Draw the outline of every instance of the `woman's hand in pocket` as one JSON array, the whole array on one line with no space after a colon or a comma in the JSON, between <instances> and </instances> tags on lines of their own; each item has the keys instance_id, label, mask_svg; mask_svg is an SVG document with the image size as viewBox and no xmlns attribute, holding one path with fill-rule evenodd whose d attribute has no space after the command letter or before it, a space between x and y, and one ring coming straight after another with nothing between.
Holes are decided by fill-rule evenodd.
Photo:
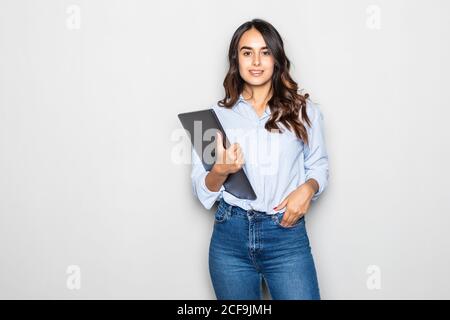
<instances>
[{"instance_id":1,"label":"woman's hand in pocket","mask_svg":"<svg viewBox=\"0 0 450 320\"><path fill-rule=\"evenodd\" d=\"M282 220L280 224L285 227L289 227L293 225L306 214L309 209L311 200L317 189L317 185L313 187L313 183L307 182L301 185L296 189L289 194L281 203L274 208L274 210L279 211L285 207L286 209Z\"/></svg>"}]
</instances>

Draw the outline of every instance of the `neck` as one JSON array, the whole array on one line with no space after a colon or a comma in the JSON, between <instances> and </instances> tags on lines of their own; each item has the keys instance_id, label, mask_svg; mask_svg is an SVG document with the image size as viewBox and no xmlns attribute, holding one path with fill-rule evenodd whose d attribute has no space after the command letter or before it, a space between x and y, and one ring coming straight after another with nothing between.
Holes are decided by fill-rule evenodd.
<instances>
[{"instance_id":1,"label":"neck","mask_svg":"<svg viewBox=\"0 0 450 320\"><path fill-rule=\"evenodd\" d=\"M269 81L264 84L259 86L254 86L246 84L244 84L244 86L242 94L245 100L249 100L254 102L254 103L258 105L260 104L264 104L264 102L270 100L272 93L271 86L271 82Z\"/></svg>"}]
</instances>

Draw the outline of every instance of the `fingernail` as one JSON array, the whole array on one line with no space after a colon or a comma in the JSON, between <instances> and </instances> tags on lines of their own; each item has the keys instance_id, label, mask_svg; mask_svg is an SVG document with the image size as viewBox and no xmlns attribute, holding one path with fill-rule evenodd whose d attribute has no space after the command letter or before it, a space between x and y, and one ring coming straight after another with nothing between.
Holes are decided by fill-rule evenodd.
<instances>
[{"instance_id":1,"label":"fingernail","mask_svg":"<svg viewBox=\"0 0 450 320\"><path fill-rule=\"evenodd\" d=\"M275 210L277 207L272 208Z\"/></svg>"}]
</instances>

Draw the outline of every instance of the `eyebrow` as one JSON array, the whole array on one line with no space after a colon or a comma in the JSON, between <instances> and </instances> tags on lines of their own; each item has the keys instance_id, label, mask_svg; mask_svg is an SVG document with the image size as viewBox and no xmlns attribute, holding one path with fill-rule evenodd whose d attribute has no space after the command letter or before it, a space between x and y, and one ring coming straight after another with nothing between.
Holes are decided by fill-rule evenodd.
<instances>
[{"instance_id":1,"label":"eyebrow","mask_svg":"<svg viewBox=\"0 0 450 320\"><path fill-rule=\"evenodd\" d=\"M253 50L253 48L252 47L244 46L242 47L241 47L239 51L243 50L244 49ZM260 48L262 49L268 49L268 47L266 46L262 47Z\"/></svg>"}]
</instances>

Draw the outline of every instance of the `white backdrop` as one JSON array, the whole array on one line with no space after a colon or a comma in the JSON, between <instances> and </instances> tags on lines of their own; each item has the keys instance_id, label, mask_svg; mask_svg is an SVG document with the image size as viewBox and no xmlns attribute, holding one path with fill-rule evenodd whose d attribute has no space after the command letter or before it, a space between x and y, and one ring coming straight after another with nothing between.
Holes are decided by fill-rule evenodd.
<instances>
[{"instance_id":1,"label":"white backdrop","mask_svg":"<svg viewBox=\"0 0 450 320\"><path fill-rule=\"evenodd\" d=\"M215 299L206 264L214 210L206 211L192 193L189 175L191 165L178 163L173 151L181 142L173 138L180 127L176 114L209 107L223 97L222 83L227 69L227 49L233 32L242 23L255 17L266 19L278 29L284 40L288 57L293 63L292 76L319 104L323 113L330 164L330 185L307 214L307 225L323 299L450 298L450 199L449 105L450 37L449 2L444 0L382 0L203 1L20 0L0 0L0 298L82 298Z\"/></svg>"}]
</instances>

